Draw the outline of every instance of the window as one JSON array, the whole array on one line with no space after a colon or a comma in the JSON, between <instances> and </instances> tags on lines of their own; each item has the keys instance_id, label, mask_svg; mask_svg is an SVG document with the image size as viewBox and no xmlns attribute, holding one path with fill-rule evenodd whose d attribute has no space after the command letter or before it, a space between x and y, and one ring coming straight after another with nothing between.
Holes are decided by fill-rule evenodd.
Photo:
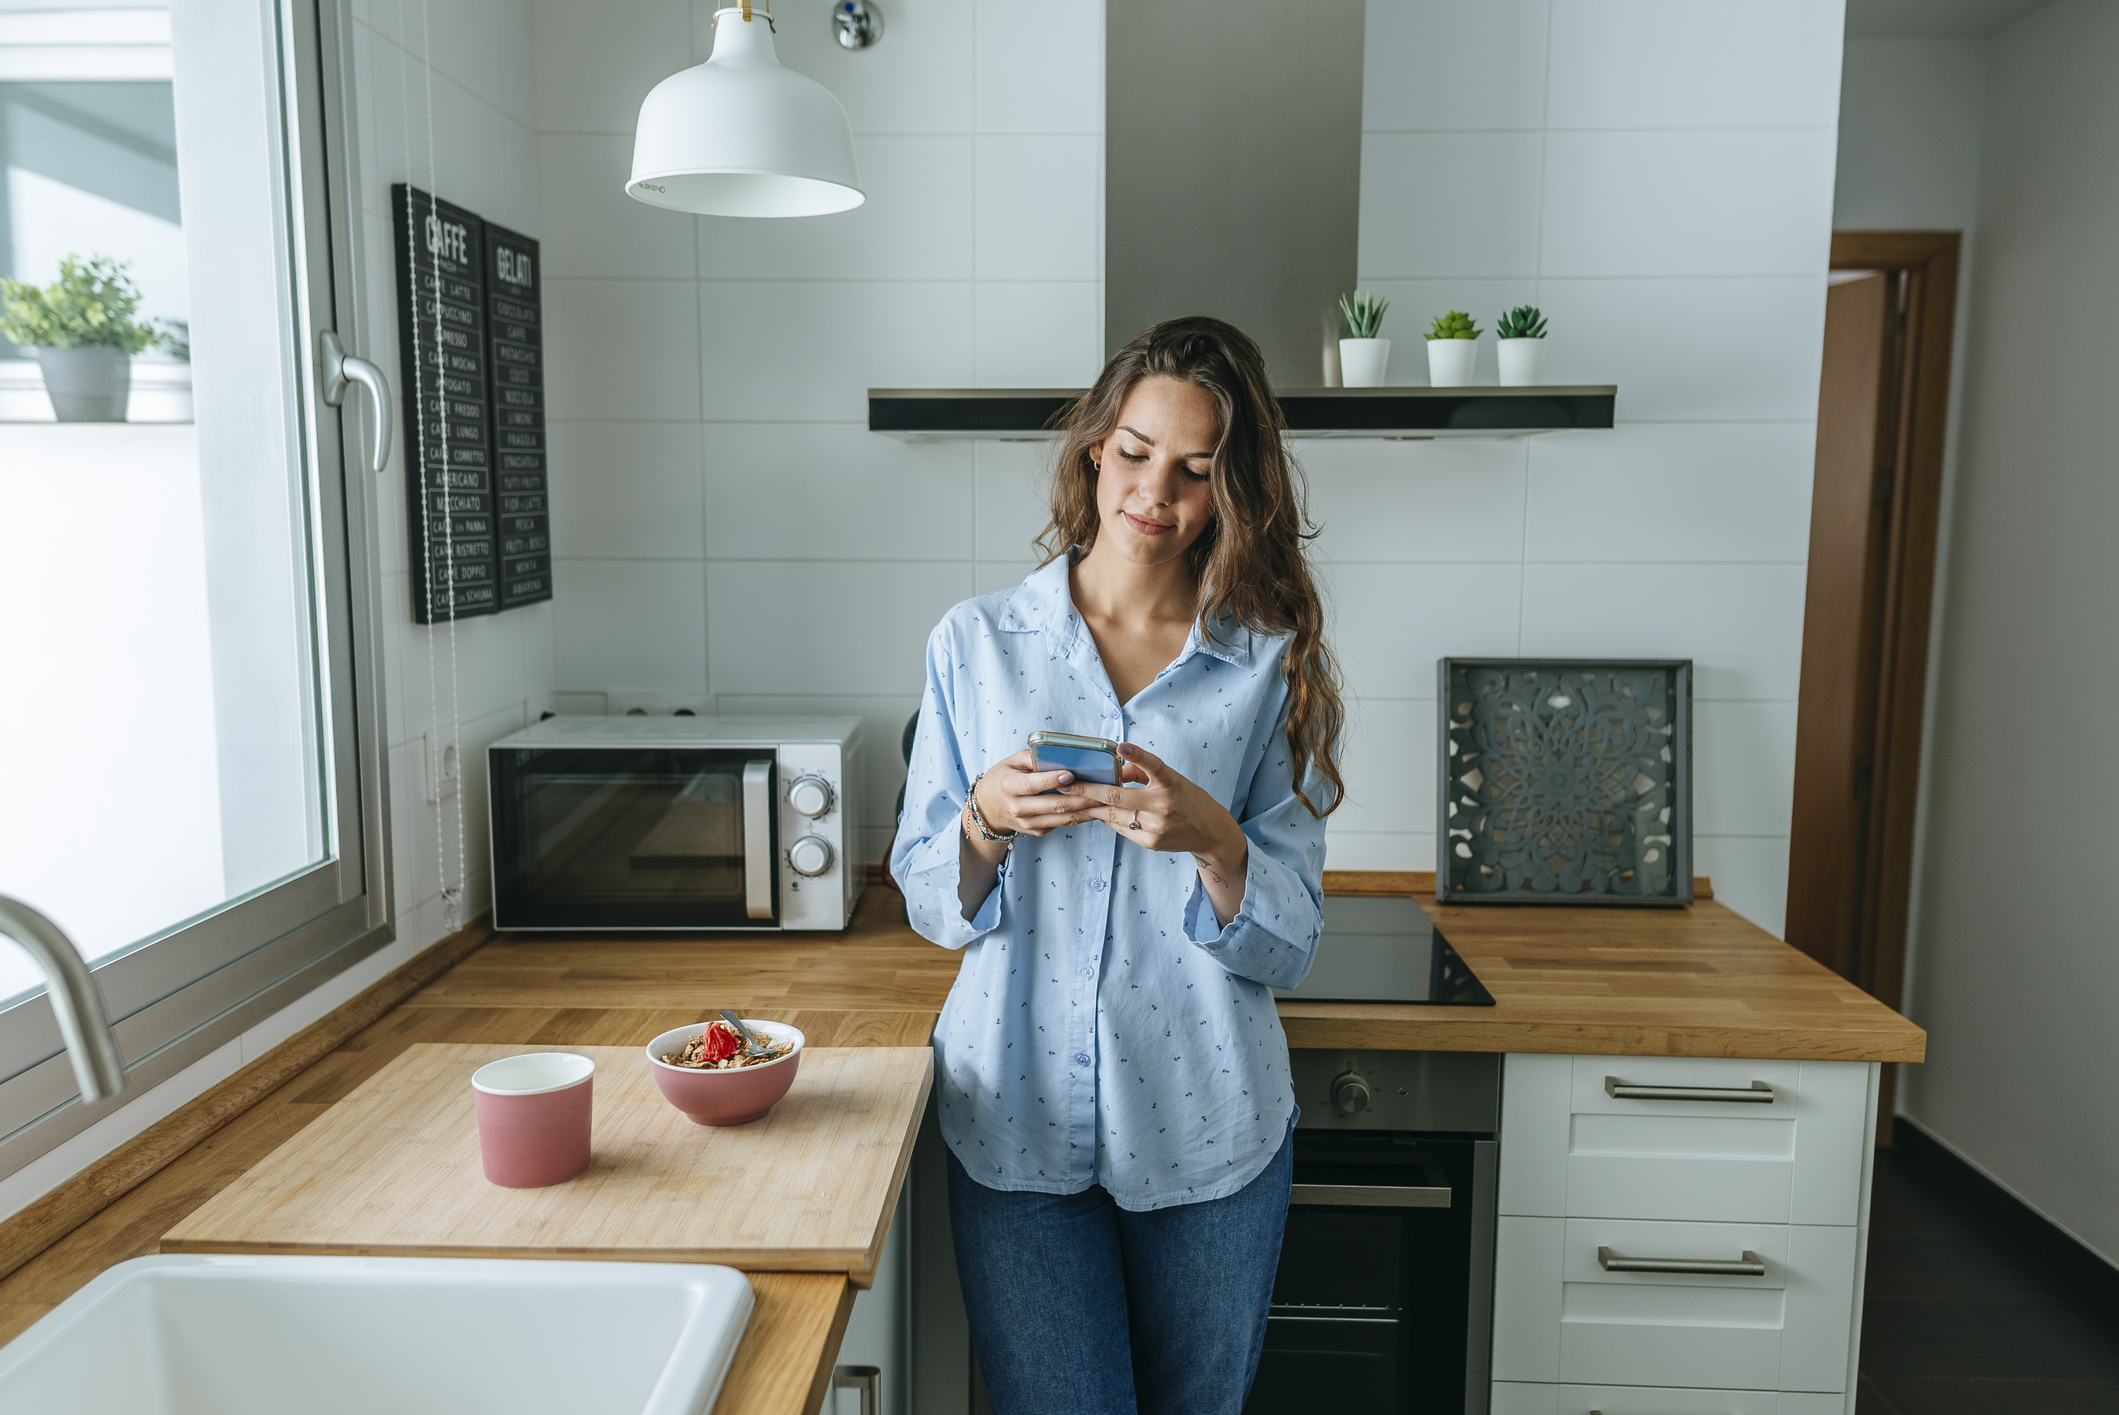
<instances>
[{"instance_id":1,"label":"window","mask_svg":"<svg viewBox=\"0 0 2119 1415\"><path fill-rule=\"evenodd\" d=\"M322 403L316 351L353 269L344 137L329 124L340 20L331 1L283 0L281 8L128 0L124 8L0 9L0 273L13 282L0 341L0 890L49 914L90 958L137 1080L158 1081L387 936L377 700L366 643L372 477L361 472L360 421ZM84 1125L39 976L22 950L0 943L0 1174Z\"/></svg>"}]
</instances>

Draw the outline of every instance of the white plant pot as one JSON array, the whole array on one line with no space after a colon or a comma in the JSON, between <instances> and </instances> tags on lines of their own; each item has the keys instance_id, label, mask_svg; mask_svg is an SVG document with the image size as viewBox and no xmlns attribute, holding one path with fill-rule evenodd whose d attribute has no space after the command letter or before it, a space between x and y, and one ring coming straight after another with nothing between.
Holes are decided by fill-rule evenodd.
<instances>
[{"instance_id":1,"label":"white plant pot","mask_svg":"<svg viewBox=\"0 0 2119 1415\"><path fill-rule=\"evenodd\" d=\"M1343 387L1383 387L1392 342L1385 338L1347 338L1338 340Z\"/></svg>"},{"instance_id":2,"label":"white plant pot","mask_svg":"<svg viewBox=\"0 0 2119 1415\"><path fill-rule=\"evenodd\" d=\"M1446 338L1426 340L1431 385L1437 387L1456 387L1469 386L1474 382L1479 340Z\"/></svg>"},{"instance_id":3,"label":"white plant pot","mask_svg":"<svg viewBox=\"0 0 2119 1415\"><path fill-rule=\"evenodd\" d=\"M1542 337L1502 338L1497 340L1500 382L1502 386L1534 386L1541 383L1546 340Z\"/></svg>"},{"instance_id":4,"label":"white plant pot","mask_svg":"<svg viewBox=\"0 0 2119 1415\"><path fill-rule=\"evenodd\" d=\"M37 348L36 354L57 422L125 422L131 379L131 358L123 350L108 346L80 346L69 348Z\"/></svg>"}]
</instances>

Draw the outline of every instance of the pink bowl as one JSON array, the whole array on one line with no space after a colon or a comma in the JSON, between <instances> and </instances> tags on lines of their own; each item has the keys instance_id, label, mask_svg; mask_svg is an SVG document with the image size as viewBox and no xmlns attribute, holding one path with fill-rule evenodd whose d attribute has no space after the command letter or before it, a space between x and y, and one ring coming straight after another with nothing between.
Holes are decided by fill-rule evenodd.
<instances>
[{"instance_id":1,"label":"pink bowl","mask_svg":"<svg viewBox=\"0 0 2119 1415\"><path fill-rule=\"evenodd\" d=\"M657 1087L668 1101L697 1125L736 1126L762 1118L787 1093L794 1079L805 1042L804 1034L790 1025L746 1018L744 1023L755 1033L772 1041L793 1041L794 1050L776 1061L732 1070L702 1070L671 1065L661 1058L680 1051L704 1031L707 1023L696 1024L660 1034L645 1049Z\"/></svg>"}]
</instances>

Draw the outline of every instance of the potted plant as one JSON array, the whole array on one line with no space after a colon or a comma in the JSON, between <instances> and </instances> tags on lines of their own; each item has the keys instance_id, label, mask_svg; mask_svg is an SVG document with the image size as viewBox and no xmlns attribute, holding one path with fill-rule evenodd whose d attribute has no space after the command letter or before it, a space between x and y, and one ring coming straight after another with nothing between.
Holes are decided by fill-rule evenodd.
<instances>
[{"instance_id":1,"label":"potted plant","mask_svg":"<svg viewBox=\"0 0 2119 1415\"><path fill-rule=\"evenodd\" d=\"M1344 387L1379 387L1384 385L1391 340L1378 337L1382 318L1390 303L1387 297L1379 298L1371 292L1365 294L1357 292L1351 302L1342 294L1339 305L1350 336L1338 340L1343 383Z\"/></svg>"},{"instance_id":2,"label":"potted plant","mask_svg":"<svg viewBox=\"0 0 2119 1415\"><path fill-rule=\"evenodd\" d=\"M1526 305L1513 308L1499 319L1496 327L1500 382L1504 386L1533 386L1541 382L1546 320L1538 308Z\"/></svg>"},{"instance_id":3,"label":"potted plant","mask_svg":"<svg viewBox=\"0 0 2119 1415\"><path fill-rule=\"evenodd\" d=\"M1481 332L1467 313L1452 310L1434 319L1430 332L1426 335L1431 385L1438 387L1468 386L1472 384L1476 367L1478 340Z\"/></svg>"},{"instance_id":4,"label":"potted plant","mask_svg":"<svg viewBox=\"0 0 2119 1415\"><path fill-rule=\"evenodd\" d=\"M56 419L62 422L125 422L131 380L130 357L159 341L154 329L131 318L141 301L123 263L108 257L68 256L61 261L58 280L44 289L11 279L0 281L0 336L35 350Z\"/></svg>"}]
</instances>

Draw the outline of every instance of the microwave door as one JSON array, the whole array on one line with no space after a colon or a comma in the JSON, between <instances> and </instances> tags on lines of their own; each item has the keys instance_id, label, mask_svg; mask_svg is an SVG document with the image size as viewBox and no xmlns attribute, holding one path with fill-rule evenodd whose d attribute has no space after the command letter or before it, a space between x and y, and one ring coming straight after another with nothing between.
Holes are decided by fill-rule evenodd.
<instances>
[{"instance_id":1,"label":"microwave door","mask_svg":"<svg viewBox=\"0 0 2119 1415\"><path fill-rule=\"evenodd\" d=\"M747 913L751 919L771 920L774 916L772 763L764 759L745 763L742 780L744 873Z\"/></svg>"},{"instance_id":2,"label":"microwave door","mask_svg":"<svg viewBox=\"0 0 2119 1415\"><path fill-rule=\"evenodd\" d=\"M775 854L776 772L772 757L760 749L631 747L535 748L493 753L493 817L496 929L692 929L773 927L780 916Z\"/></svg>"}]
</instances>

